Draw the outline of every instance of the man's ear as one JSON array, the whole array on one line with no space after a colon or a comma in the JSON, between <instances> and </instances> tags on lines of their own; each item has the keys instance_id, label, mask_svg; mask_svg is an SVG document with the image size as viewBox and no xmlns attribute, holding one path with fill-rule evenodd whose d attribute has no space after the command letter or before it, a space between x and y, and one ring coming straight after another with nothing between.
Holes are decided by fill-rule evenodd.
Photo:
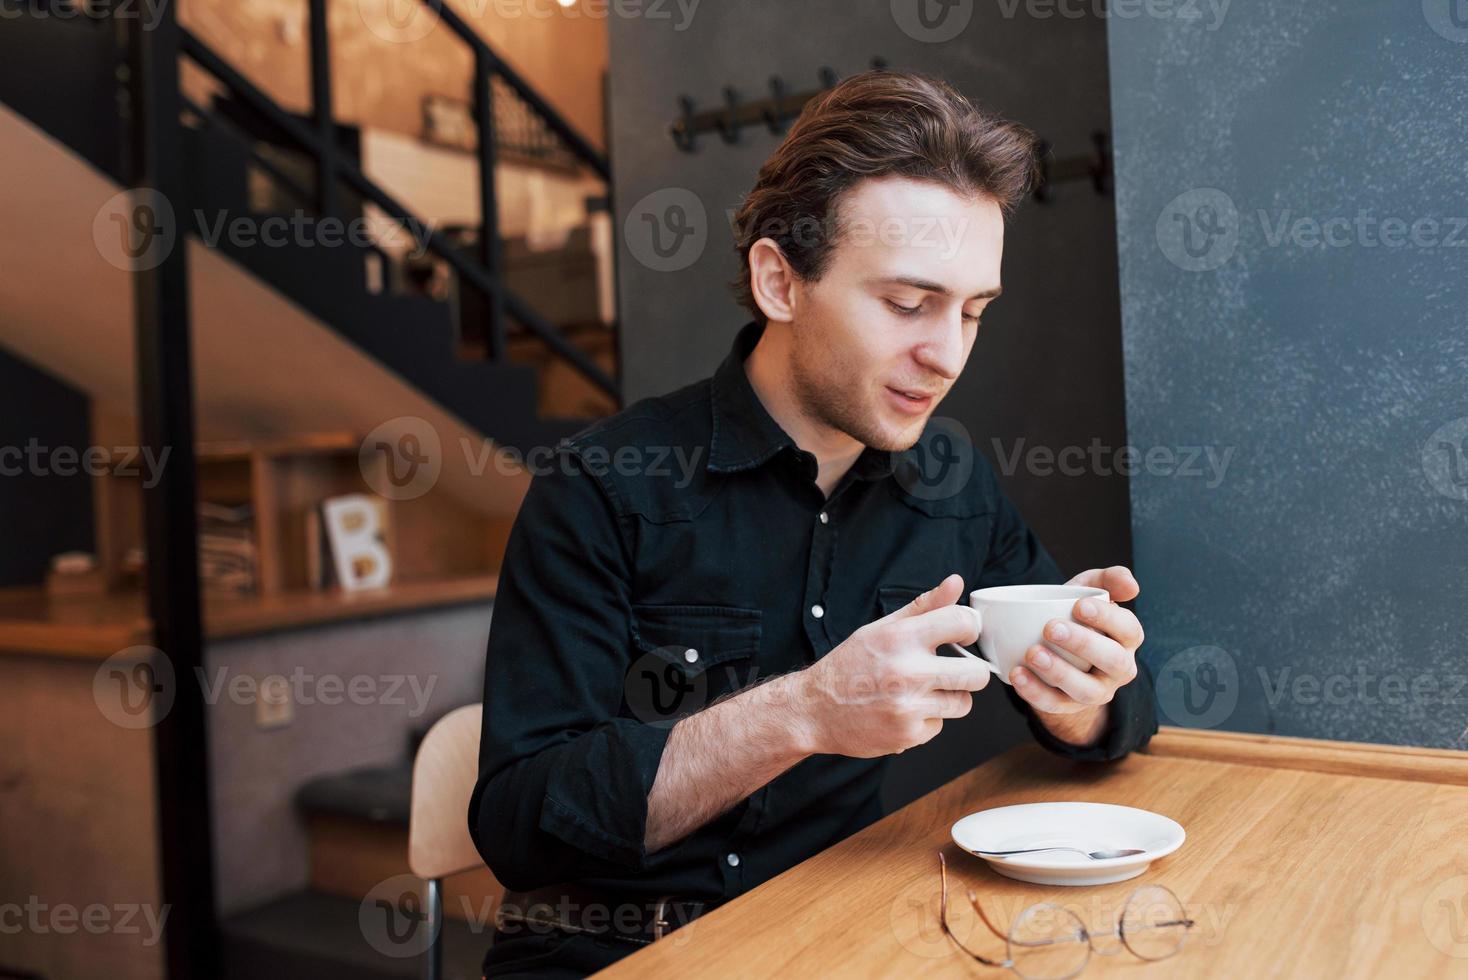
<instances>
[{"instance_id":1,"label":"man's ear","mask_svg":"<svg viewBox=\"0 0 1468 980\"><path fill-rule=\"evenodd\" d=\"M778 245L771 238L762 238L752 245L748 255L751 289L755 301L768 320L778 322L790 322L794 317L794 297L795 279L794 274Z\"/></svg>"}]
</instances>

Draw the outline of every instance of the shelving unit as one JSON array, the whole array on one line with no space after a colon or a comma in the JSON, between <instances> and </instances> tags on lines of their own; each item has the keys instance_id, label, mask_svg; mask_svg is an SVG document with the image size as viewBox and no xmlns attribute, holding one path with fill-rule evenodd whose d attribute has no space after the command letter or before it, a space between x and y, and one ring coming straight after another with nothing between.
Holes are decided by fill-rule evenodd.
<instances>
[{"instance_id":1,"label":"shelving unit","mask_svg":"<svg viewBox=\"0 0 1468 980\"><path fill-rule=\"evenodd\" d=\"M393 580L384 588L353 592L311 586L308 521L323 499L349 493L373 494L373 485L385 486L387 458L359 463L360 438L350 433L324 433L270 441L201 443L197 450L199 500L229 506L249 504L253 514L252 538L257 558L257 588L250 594L205 593L205 628L210 639L492 599L513 515L486 515L432 492L411 500L386 500L386 542L393 559ZM135 472L129 459L116 456L105 474L95 478L97 557L105 592L52 596L43 587L0 588L0 649L103 658L130 646L150 643L152 634L137 575L127 559L142 544L141 493L146 471Z\"/></svg>"}]
</instances>

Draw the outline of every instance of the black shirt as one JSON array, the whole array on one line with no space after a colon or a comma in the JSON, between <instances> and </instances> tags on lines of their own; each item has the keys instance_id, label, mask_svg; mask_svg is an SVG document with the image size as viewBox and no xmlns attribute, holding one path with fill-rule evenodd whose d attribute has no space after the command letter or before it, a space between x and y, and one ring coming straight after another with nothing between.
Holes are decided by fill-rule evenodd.
<instances>
[{"instance_id":1,"label":"black shirt","mask_svg":"<svg viewBox=\"0 0 1468 980\"><path fill-rule=\"evenodd\" d=\"M639 402L560 445L533 480L508 542L487 649L480 773L468 816L477 847L500 881L516 891L570 881L616 893L674 894L718 902L737 896L877 819L884 760L818 755L807 759L681 841L649 855L644 846L648 797L675 719L755 681L806 667L858 629L959 571L967 589L1010 583L1057 583L1066 580L998 486L993 469L970 446L938 486L927 481L934 457L955 458L952 445L926 433L918 448L900 456L867 449L826 499L818 487L815 456L797 448L760 403L742 368L762 329L751 322L714 376L668 395ZM1055 740L1007 685L1008 701L1028 716L1035 739L1059 755L1112 760L1142 745L1156 729L1151 682L1141 669L1136 680L1116 692L1108 731L1097 746L1080 750Z\"/></svg>"}]
</instances>

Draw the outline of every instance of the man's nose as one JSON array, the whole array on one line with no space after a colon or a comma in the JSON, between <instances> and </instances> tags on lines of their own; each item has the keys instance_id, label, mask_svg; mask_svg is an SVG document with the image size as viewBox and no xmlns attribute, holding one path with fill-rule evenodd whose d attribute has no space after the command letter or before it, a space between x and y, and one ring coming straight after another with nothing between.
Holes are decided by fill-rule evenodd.
<instances>
[{"instance_id":1,"label":"man's nose","mask_svg":"<svg viewBox=\"0 0 1468 980\"><path fill-rule=\"evenodd\" d=\"M914 358L923 367L950 382L961 373L965 358L965 348L962 315L960 310L951 318L946 318L914 352Z\"/></svg>"}]
</instances>

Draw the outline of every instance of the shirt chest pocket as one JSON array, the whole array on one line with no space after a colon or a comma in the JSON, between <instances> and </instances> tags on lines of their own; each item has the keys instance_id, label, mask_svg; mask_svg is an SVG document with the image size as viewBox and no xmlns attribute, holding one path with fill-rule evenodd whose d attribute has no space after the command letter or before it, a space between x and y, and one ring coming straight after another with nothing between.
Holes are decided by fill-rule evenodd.
<instances>
[{"instance_id":1,"label":"shirt chest pocket","mask_svg":"<svg viewBox=\"0 0 1468 980\"><path fill-rule=\"evenodd\" d=\"M928 587L893 584L887 584L878 587L878 599L875 618L881 618L912 602L919 595L926 591Z\"/></svg>"},{"instance_id":2,"label":"shirt chest pocket","mask_svg":"<svg viewBox=\"0 0 1468 980\"><path fill-rule=\"evenodd\" d=\"M723 695L757 682L763 616L759 610L728 606L639 604L633 606L632 637L636 653L625 683L625 705L635 718L650 724L670 725L680 718L697 711Z\"/></svg>"}]
</instances>

